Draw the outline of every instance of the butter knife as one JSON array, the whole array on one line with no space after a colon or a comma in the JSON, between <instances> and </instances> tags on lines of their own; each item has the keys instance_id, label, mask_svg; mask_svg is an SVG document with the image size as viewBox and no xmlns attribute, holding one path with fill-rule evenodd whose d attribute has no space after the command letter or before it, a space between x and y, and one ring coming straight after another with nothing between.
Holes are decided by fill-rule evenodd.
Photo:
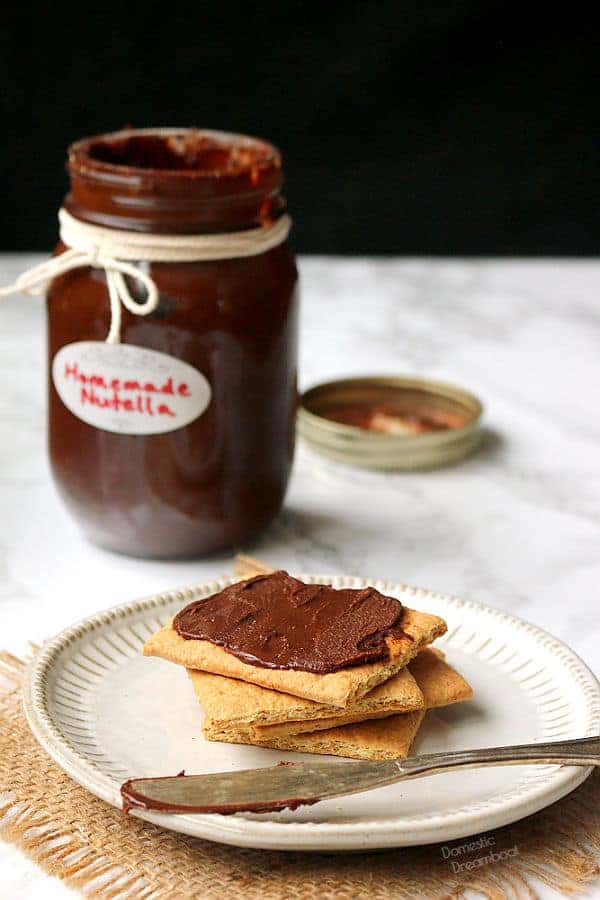
<instances>
[{"instance_id":1,"label":"butter knife","mask_svg":"<svg viewBox=\"0 0 600 900\"><path fill-rule=\"evenodd\" d=\"M337 797L382 787L404 780L417 778L457 769L516 764L550 764L588 766L600 766L600 736L573 740L423 755L403 759L379 761L314 761L298 763L284 762L272 767L202 775L180 775L168 777L130 779L121 786L123 808L127 811L133 808L171 812L229 814L242 811L269 812L312 804Z\"/></svg>"}]
</instances>

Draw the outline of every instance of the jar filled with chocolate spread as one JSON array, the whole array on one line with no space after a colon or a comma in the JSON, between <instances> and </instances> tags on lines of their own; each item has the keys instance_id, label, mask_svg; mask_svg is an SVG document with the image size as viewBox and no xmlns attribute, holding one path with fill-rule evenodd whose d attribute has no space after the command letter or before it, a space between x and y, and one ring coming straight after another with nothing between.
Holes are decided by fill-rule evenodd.
<instances>
[{"instance_id":1,"label":"jar filled with chocolate spread","mask_svg":"<svg viewBox=\"0 0 600 900\"><path fill-rule=\"evenodd\" d=\"M296 406L297 310L297 272L288 242L280 154L271 144L245 136L187 129L152 129L120 132L85 139L69 147L68 168L72 185L61 210L62 240L56 252L65 255L65 272L52 280L47 295L49 358L49 449L53 474L63 499L91 541L116 551L144 557L183 557L210 553L244 543L264 529L281 507L292 462Z\"/></svg>"}]
</instances>

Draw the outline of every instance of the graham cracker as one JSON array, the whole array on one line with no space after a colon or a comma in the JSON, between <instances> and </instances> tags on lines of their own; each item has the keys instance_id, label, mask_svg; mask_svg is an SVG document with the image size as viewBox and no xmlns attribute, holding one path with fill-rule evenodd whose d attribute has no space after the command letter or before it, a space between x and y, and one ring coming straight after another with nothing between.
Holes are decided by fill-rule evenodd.
<instances>
[{"instance_id":1,"label":"graham cracker","mask_svg":"<svg viewBox=\"0 0 600 900\"><path fill-rule=\"evenodd\" d=\"M428 709L448 705L470 699L473 693L472 688L458 672L445 662L443 653L435 648L425 648L402 670L383 684L377 687L355 704L342 710L336 710L328 717L315 720L305 717L304 721L293 721L270 725L255 721L252 725L260 739L317 731L372 719L385 718L396 713L410 711L409 707L400 708L394 705L391 699L399 689L399 682L406 674L410 673L418 690L422 692L424 709ZM368 714L361 717L353 714L354 709L358 713L360 708L368 709Z\"/></svg>"},{"instance_id":2,"label":"graham cracker","mask_svg":"<svg viewBox=\"0 0 600 900\"><path fill-rule=\"evenodd\" d=\"M223 729L220 734L203 732L207 738L235 743L251 744L274 749L339 756L371 760L402 758L407 756L424 716L424 709L384 718L317 731L264 738L259 735L257 729L236 730L229 727ZM472 690L465 680L445 661L442 654L429 650L420 655L426 656L416 665L411 665L415 679L423 692L426 706L429 699L435 707L459 702L472 696Z\"/></svg>"},{"instance_id":3,"label":"graham cracker","mask_svg":"<svg viewBox=\"0 0 600 900\"><path fill-rule=\"evenodd\" d=\"M321 731L283 736L264 740L256 738L256 731L224 731L219 738L212 737L211 740L220 740L232 743L251 744L267 748L328 755L367 760L376 760L402 758L408 756L410 749L425 715L425 710L421 709L380 719L376 719L357 724L352 724Z\"/></svg>"},{"instance_id":4,"label":"graham cracker","mask_svg":"<svg viewBox=\"0 0 600 900\"><path fill-rule=\"evenodd\" d=\"M347 714L345 709L337 709L343 715L335 715L320 719L296 721L264 726L254 726L253 730L259 739L265 739L273 737L291 735L326 730L344 725L386 718L399 712L399 710L392 710L384 708L366 713L355 712ZM423 705L412 709L422 709ZM398 676L392 676L392 680Z\"/></svg>"},{"instance_id":5,"label":"graham cracker","mask_svg":"<svg viewBox=\"0 0 600 900\"><path fill-rule=\"evenodd\" d=\"M404 634L399 638L387 637L388 659L324 674L287 669L273 669L247 664L221 647L204 640L184 639L175 630L170 622L148 639L143 648L144 655L160 657L183 666L249 682L260 686L336 707L345 707L352 701L362 696L403 668L422 648L444 633L448 628L442 618L403 607L403 615L399 624Z\"/></svg>"},{"instance_id":6,"label":"graham cracker","mask_svg":"<svg viewBox=\"0 0 600 900\"><path fill-rule=\"evenodd\" d=\"M260 687L250 683L194 670L188 670L195 692L204 710L204 731L207 736L227 730L243 730L256 727L267 736L274 734L330 728L332 723L338 725L388 715L394 712L415 710L424 707L423 695L409 669L404 668L398 674L342 709Z\"/></svg>"},{"instance_id":7,"label":"graham cracker","mask_svg":"<svg viewBox=\"0 0 600 900\"><path fill-rule=\"evenodd\" d=\"M445 661L444 655L436 648L427 648L411 661L409 668L423 694L425 708L430 709L446 706L471 699L473 695L473 690L463 676Z\"/></svg>"}]
</instances>

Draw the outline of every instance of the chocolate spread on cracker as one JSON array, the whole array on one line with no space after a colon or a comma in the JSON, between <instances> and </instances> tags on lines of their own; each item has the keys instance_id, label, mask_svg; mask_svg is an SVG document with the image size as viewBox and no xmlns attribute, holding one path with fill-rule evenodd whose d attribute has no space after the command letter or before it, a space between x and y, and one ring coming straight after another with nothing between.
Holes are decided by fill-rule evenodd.
<instances>
[{"instance_id":1,"label":"chocolate spread on cracker","mask_svg":"<svg viewBox=\"0 0 600 900\"><path fill-rule=\"evenodd\" d=\"M173 620L173 627L182 638L205 640L221 646L246 663L267 668L300 670L322 674L389 658L386 636L400 637L405 635L400 624L403 614L402 604L397 600L383 595L374 588L354 589L335 589L326 585L308 585L292 577L283 570L267 575L259 575L228 587L211 597L193 602L180 611Z\"/></svg>"}]
</instances>

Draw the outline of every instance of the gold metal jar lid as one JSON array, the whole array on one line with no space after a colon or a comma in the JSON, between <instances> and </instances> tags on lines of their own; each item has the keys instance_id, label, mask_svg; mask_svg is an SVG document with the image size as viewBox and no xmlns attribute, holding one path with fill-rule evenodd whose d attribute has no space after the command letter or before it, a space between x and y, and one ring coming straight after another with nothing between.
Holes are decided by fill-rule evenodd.
<instances>
[{"instance_id":1,"label":"gold metal jar lid","mask_svg":"<svg viewBox=\"0 0 600 900\"><path fill-rule=\"evenodd\" d=\"M328 382L316 386L303 393L298 418L298 432L316 452L340 462L365 468L385 470L409 470L434 468L457 462L472 452L478 444L481 436L479 425L483 409L481 402L473 394L453 385L419 378L390 376L386 377L360 377ZM367 418L359 424L348 424L360 421L363 409Z\"/></svg>"}]
</instances>

